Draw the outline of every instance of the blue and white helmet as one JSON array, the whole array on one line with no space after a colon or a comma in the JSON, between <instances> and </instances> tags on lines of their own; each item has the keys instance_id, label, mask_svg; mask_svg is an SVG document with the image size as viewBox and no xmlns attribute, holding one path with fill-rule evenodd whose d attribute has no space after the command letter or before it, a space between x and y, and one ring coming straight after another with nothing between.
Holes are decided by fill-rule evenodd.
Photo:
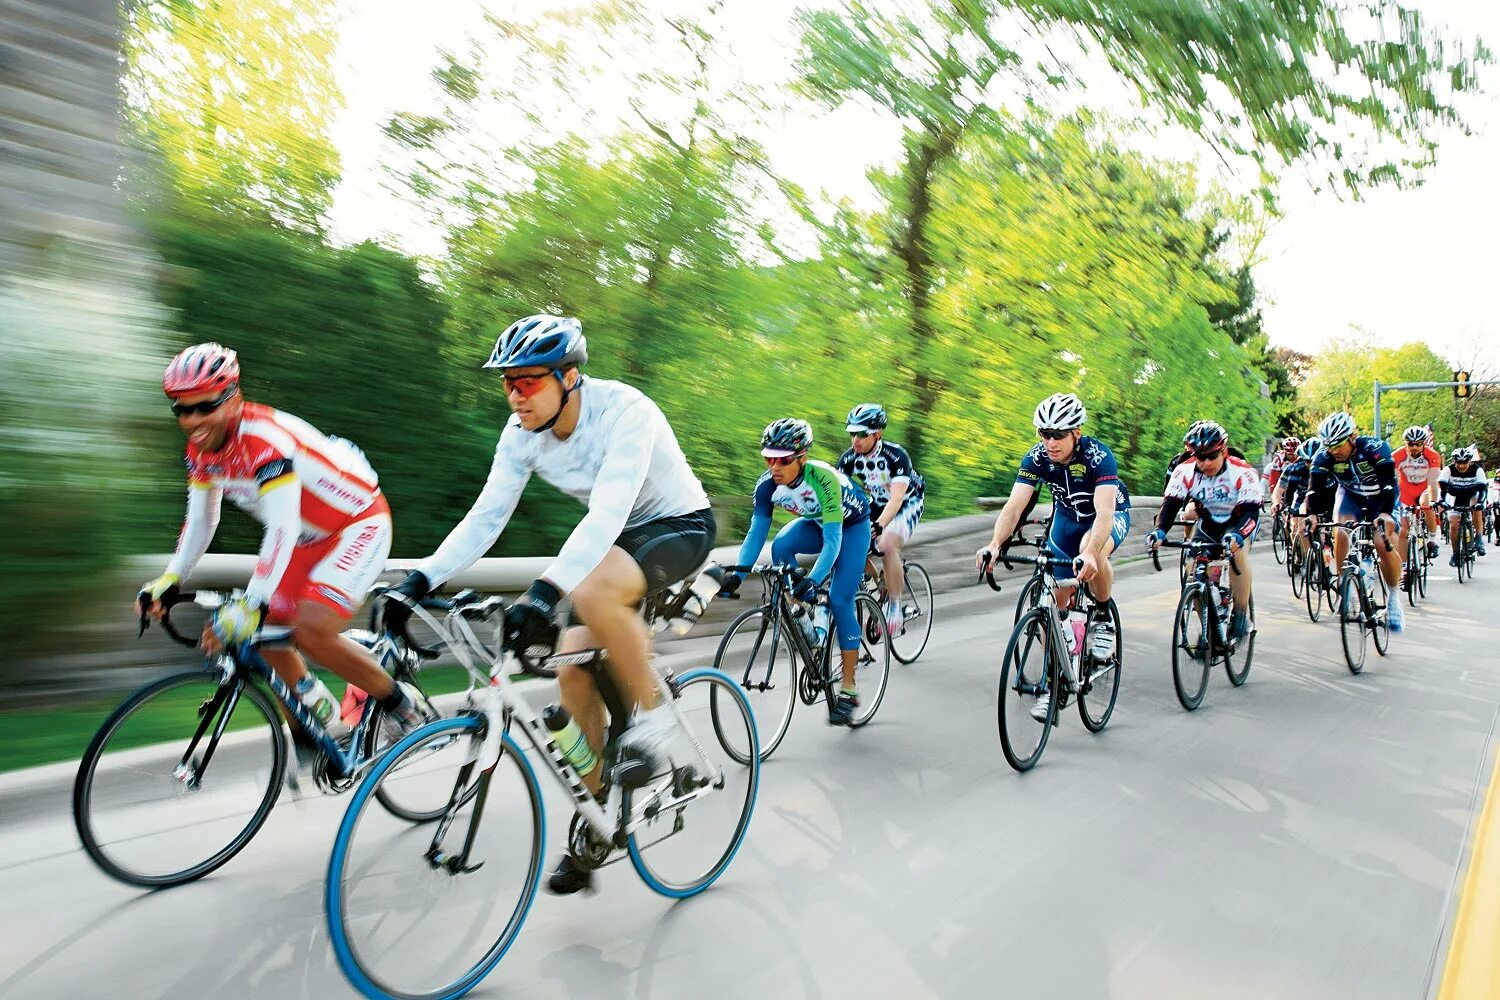
<instances>
[{"instance_id":1,"label":"blue and white helmet","mask_svg":"<svg viewBox=\"0 0 1500 1000\"><path fill-rule=\"evenodd\" d=\"M766 457L786 457L805 452L810 448L813 440L812 428L807 421L797 418L781 418L770 423L763 432L761 439L761 454Z\"/></svg>"},{"instance_id":2,"label":"blue and white helmet","mask_svg":"<svg viewBox=\"0 0 1500 1000\"><path fill-rule=\"evenodd\" d=\"M1318 430L1318 436L1322 439L1326 446L1336 446L1353 437L1357 431L1353 418L1346 412L1338 411L1327 416L1320 424Z\"/></svg>"},{"instance_id":3,"label":"blue and white helmet","mask_svg":"<svg viewBox=\"0 0 1500 1000\"><path fill-rule=\"evenodd\" d=\"M887 414L881 404L871 403L862 403L852 408L846 419L846 430L853 432L859 431L864 432L883 430L888 424Z\"/></svg>"},{"instance_id":4,"label":"blue and white helmet","mask_svg":"<svg viewBox=\"0 0 1500 1000\"><path fill-rule=\"evenodd\" d=\"M580 367L587 362L587 348L580 321L575 318L538 314L518 320L505 330L498 339L490 357L483 367L487 369L509 369L539 366L559 370L570 367Z\"/></svg>"},{"instance_id":5,"label":"blue and white helmet","mask_svg":"<svg viewBox=\"0 0 1500 1000\"><path fill-rule=\"evenodd\" d=\"M1323 445L1320 438L1316 436L1312 436L1302 442L1298 450L1299 458L1311 462Z\"/></svg>"}]
</instances>

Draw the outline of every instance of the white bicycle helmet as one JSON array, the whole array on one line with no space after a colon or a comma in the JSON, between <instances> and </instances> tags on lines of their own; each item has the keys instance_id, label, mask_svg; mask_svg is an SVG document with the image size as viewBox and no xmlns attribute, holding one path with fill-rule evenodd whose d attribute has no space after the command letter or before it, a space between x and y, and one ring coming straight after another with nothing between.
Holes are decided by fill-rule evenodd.
<instances>
[{"instance_id":1,"label":"white bicycle helmet","mask_svg":"<svg viewBox=\"0 0 1500 1000\"><path fill-rule=\"evenodd\" d=\"M1038 404L1034 413L1033 423L1038 430L1074 430L1080 428L1086 421L1086 409L1078 398L1070 393L1059 393L1048 397Z\"/></svg>"},{"instance_id":2,"label":"white bicycle helmet","mask_svg":"<svg viewBox=\"0 0 1500 1000\"><path fill-rule=\"evenodd\" d=\"M1356 432L1354 420L1348 413L1340 411L1328 415L1319 426L1318 435L1324 443L1324 447L1334 447L1353 437Z\"/></svg>"}]
</instances>

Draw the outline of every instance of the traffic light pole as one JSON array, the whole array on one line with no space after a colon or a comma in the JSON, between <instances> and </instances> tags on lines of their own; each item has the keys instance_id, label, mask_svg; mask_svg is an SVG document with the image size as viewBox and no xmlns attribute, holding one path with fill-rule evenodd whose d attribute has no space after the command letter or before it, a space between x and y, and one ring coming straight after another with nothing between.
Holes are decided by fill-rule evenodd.
<instances>
[{"instance_id":1,"label":"traffic light pole","mask_svg":"<svg viewBox=\"0 0 1500 1000\"><path fill-rule=\"evenodd\" d=\"M1383 393L1394 391L1429 392L1444 388L1454 388L1465 387L1471 390L1479 387L1500 385L1500 379L1451 381L1417 382L1410 382L1390 384L1382 384L1377 378L1374 382L1374 394L1373 433L1379 437L1384 437L1383 425L1381 421L1381 397Z\"/></svg>"}]
</instances>

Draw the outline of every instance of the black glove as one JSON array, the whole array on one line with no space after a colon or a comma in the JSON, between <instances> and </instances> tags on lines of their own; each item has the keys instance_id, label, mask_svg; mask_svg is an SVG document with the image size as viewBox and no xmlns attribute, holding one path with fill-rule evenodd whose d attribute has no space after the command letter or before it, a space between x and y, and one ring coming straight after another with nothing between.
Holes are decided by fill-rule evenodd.
<instances>
[{"instance_id":1,"label":"black glove","mask_svg":"<svg viewBox=\"0 0 1500 1000\"><path fill-rule=\"evenodd\" d=\"M555 608L562 595L556 587L544 580L538 578L521 598L507 608L504 614L503 636L506 648L529 659L549 656L555 649L559 633L555 618Z\"/></svg>"},{"instance_id":2,"label":"black glove","mask_svg":"<svg viewBox=\"0 0 1500 1000\"><path fill-rule=\"evenodd\" d=\"M740 575L732 573L725 573L720 581L720 588L715 598L735 598L743 580Z\"/></svg>"},{"instance_id":3,"label":"black glove","mask_svg":"<svg viewBox=\"0 0 1500 1000\"><path fill-rule=\"evenodd\" d=\"M403 633L412 613L412 609L401 601L388 599L383 602L381 614L384 630L399 635ZM414 603L418 602L429 594L432 588L430 581L421 571L412 570L399 584L391 588L389 592L403 595Z\"/></svg>"},{"instance_id":4,"label":"black glove","mask_svg":"<svg viewBox=\"0 0 1500 1000\"><path fill-rule=\"evenodd\" d=\"M805 576L793 583L793 595L796 599L805 603L810 603L817 597L818 587L810 577Z\"/></svg>"}]
</instances>

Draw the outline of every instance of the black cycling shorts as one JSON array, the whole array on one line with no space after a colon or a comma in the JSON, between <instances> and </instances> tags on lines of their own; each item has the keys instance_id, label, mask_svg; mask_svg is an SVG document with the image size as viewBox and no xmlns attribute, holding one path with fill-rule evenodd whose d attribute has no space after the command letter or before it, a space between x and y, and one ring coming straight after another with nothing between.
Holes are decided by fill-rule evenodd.
<instances>
[{"instance_id":1,"label":"black cycling shorts","mask_svg":"<svg viewBox=\"0 0 1500 1000\"><path fill-rule=\"evenodd\" d=\"M706 508L695 512L655 520L625 530L614 543L635 560L641 568L647 581L647 595L663 590L684 579L704 565L713 549L716 537L716 523L711 509Z\"/></svg>"}]
</instances>

